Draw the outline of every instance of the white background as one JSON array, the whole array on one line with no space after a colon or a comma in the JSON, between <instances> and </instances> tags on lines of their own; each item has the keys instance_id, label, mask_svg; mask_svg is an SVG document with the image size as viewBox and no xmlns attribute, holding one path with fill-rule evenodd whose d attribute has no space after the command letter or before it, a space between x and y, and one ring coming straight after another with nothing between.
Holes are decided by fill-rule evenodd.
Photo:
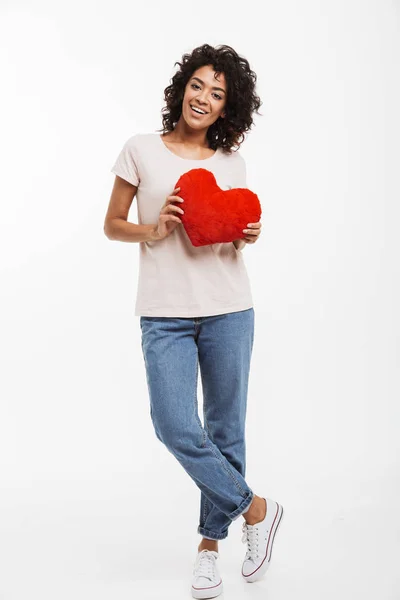
<instances>
[{"instance_id":1,"label":"white background","mask_svg":"<svg viewBox=\"0 0 400 600\"><path fill-rule=\"evenodd\" d=\"M200 492L186 472L155 436L150 417L138 317L133 316L138 271L139 245L109 241L102 230L114 177L110 170L125 140L135 133L160 129L163 93L184 53L203 43L230 45L248 59L257 76L257 91L264 102L241 151L247 163L248 187L258 194L263 207L261 239L243 250L253 290L256 325L247 417L248 483L258 495L272 497L285 506L285 519L275 541L271 566L263 581L246 585L239 574L246 547L241 544L241 518L232 524L228 538L220 543L219 565L227 598L319 600L398 600L400 596L399 310L399 200L400 73L399 2L364 0L260 2L97 2L17 2L1 3L1 190L0 251L1 255L0 600L189 598L192 566L201 537L197 534ZM135 206L128 219L137 223Z\"/></svg>"}]
</instances>

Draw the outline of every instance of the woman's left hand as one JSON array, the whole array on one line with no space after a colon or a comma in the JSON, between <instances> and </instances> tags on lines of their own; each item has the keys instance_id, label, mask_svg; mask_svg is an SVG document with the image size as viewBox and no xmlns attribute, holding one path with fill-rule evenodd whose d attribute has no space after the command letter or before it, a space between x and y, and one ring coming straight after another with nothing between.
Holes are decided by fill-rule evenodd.
<instances>
[{"instance_id":1,"label":"woman's left hand","mask_svg":"<svg viewBox=\"0 0 400 600\"><path fill-rule=\"evenodd\" d=\"M261 222L257 222L259 223L249 223L246 230L245 228L243 231L247 235L242 239L247 243L255 243L257 240L261 232Z\"/></svg>"}]
</instances>

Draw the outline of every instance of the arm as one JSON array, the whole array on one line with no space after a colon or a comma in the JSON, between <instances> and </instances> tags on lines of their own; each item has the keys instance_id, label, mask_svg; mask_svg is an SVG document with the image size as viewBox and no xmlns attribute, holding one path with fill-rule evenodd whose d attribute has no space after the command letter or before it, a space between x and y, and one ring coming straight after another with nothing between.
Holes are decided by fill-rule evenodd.
<instances>
[{"instance_id":1,"label":"arm","mask_svg":"<svg viewBox=\"0 0 400 600\"><path fill-rule=\"evenodd\" d=\"M248 223L246 226L247 228L243 230L244 237L234 240L233 243L237 250L242 250L248 243L252 244L256 242L261 231L261 221L256 223ZM240 167L238 170L239 179L239 183L237 187L247 188L247 173L246 164L241 154L239 154L240 158Z\"/></svg>"},{"instance_id":2,"label":"arm","mask_svg":"<svg viewBox=\"0 0 400 600\"><path fill-rule=\"evenodd\" d=\"M155 233L156 224L148 224L142 225L128 222L127 219L130 207L138 188L119 176L116 175L104 223L104 233L108 239L113 240L127 242L137 242L152 241L156 240Z\"/></svg>"},{"instance_id":3,"label":"arm","mask_svg":"<svg viewBox=\"0 0 400 600\"><path fill-rule=\"evenodd\" d=\"M237 250L241 250L245 247L246 243L244 239L242 238L241 238L234 240L233 243L235 246Z\"/></svg>"}]
</instances>

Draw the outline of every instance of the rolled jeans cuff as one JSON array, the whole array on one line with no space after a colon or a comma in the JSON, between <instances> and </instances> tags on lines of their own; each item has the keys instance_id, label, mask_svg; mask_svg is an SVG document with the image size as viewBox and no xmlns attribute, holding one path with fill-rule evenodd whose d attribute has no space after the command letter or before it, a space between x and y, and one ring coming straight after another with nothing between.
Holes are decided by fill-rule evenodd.
<instances>
[{"instance_id":1,"label":"rolled jeans cuff","mask_svg":"<svg viewBox=\"0 0 400 600\"><path fill-rule=\"evenodd\" d=\"M238 519L241 515L249 510L250 505L252 502L254 498L254 492L250 491L241 504L230 516L231 520L234 521Z\"/></svg>"}]
</instances>

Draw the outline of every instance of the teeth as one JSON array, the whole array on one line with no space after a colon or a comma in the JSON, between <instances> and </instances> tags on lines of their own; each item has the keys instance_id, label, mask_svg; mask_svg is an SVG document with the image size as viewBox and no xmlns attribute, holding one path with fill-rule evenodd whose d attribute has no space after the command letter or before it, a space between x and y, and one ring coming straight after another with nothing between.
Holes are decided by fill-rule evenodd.
<instances>
[{"instance_id":1,"label":"teeth","mask_svg":"<svg viewBox=\"0 0 400 600\"><path fill-rule=\"evenodd\" d=\"M205 114L205 112L201 111L202 110L196 108L196 107L191 106L191 108L197 112L199 112L201 114Z\"/></svg>"}]
</instances>

